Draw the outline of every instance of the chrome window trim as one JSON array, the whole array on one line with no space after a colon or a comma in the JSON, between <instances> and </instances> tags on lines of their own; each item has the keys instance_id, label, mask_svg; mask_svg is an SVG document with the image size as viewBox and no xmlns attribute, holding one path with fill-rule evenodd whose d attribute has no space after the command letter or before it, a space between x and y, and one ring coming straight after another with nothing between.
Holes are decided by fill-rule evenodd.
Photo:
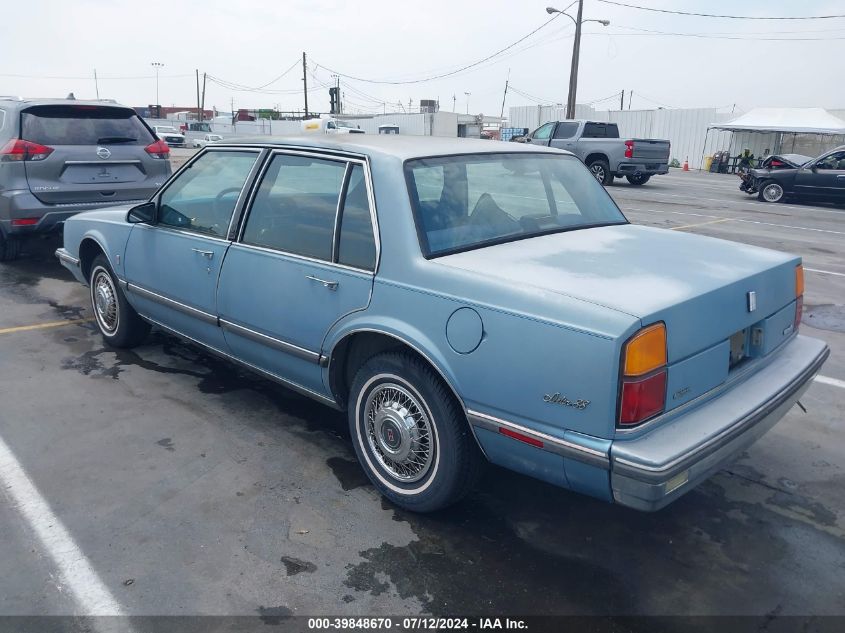
<instances>
[{"instance_id":1,"label":"chrome window trim","mask_svg":"<svg viewBox=\"0 0 845 633\"><path fill-rule=\"evenodd\" d=\"M332 235L331 258L331 263L339 263L339 255L338 232L341 222L341 211L345 206L346 197L348 193L348 188L354 163L347 161L341 185L341 189L337 202Z\"/></svg>"},{"instance_id":2,"label":"chrome window trim","mask_svg":"<svg viewBox=\"0 0 845 633\"><path fill-rule=\"evenodd\" d=\"M233 226L236 221L235 218L239 218L245 202L244 193L251 187L256 171L256 166L261 164L263 149L250 147L239 148L233 147L214 147L212 148L203 148L181 166L156 193L151 201L155 201L157 212L161 205L161 197L178 179L188 169L205 155L218 152L232 152L255 153L256 158L245 179L238 196L225 235L219 239L215 236L209 236L230 243ZM159 227L175 229L193 235L208 237L206 234L161 224L156 217L156 223L150 226L155 228Z\"/></svg>"},{"instance_id":3,"label":"chrome window trim","mask_svg":"<svg viewBox=\"0 0 845 633\"><path fill-rule=\"evenodd\" d=\"M191 231L161 224L150 225L145 223L136 223L133 228L142 228L146 230L162 230L187 236L193 238L199 238L224 244L229 244L229 240L224 238L199 232Z\"/></svg>"},{"instance_id":4,"label":"chrome window trim","mask_svg":"<svg viewBox=\"0 0 845 633\"><path fill-rule=\"evenodd\" d=\"M374 277L374 272L369 270L358 268L343 264L335 263L307 256L250 244L241 242L233 242L230 248L239 248L258 251L273 255L300 260L305 262L319 264L324 266L361 274L368 277Z\"/></svg>"},{"instance_id":5,"label":"chrome window trim","mask_svg":"<svg viewBox=\"0 0 845 633\"><path fill-rule=\"evenodd\" d=\"M608 470L610 469L610 459L607 453L552 436L497 417L472 410L467 410L467 414L471 423L485 429L498 433L500 428L506 428L535 439L543 443L543 450Z\"/></svg>"},{"instance_id":6,"label":"chrome window trim","mask_svg":"<svg viewBox=\"0 0 845 633\"><path fill-rule=\"evenodd\" d=\"M65 161L64 165L87 165L108 166L126 164L138 165L142 164L142 160L128 159L121 160L101 160L97 161L81 160L71 160Z\"/></svg>"},{"instance_id":7,"label":"chrome window trim","mask_svg":"<svg viewBox=\"0 0 845 633\"><path fill-rule=\"evenodd\" d=\"M321 354L293 344L285 341L256 331L227 320L220 318L219 323L222 328L243 337L275 349L320 365L322 358Z\"/></svg>"},{"instance_id":8,"label":"chrome window trim","mask_svg":"<svg viewBox=\"0 0 845 633\"><path fill-rule=\"evenodd\" d=\"M365 272L374 276L377 272L380 264L381 244L380 234L371 169L369 160L366 156L354 154L333 153L317 148L300 149L288 148L269 148L269 153L263 161L262 166L244 203L240 225L234 240L238 244L275 253L297 257L306 261L317 262L357 271ZM359 164L364 169L364 173L371 219L373 236L376 252L375 264L372 270L358 268L331 261L319 259L286 251L253 245L243 242L243 235L259 188L273 159L277 155L287 155L302 156L338 162L347 162L347 170L350 164ZM332 260L336 259L333 242ZM337 212L334 225L337 226Z\"/></svg>"},{"instance_id":9,"label":"chrome window trim","mask_svg":"<svg viewBox=\"0 0 845 633\"><path fill-rule=\"evenodd\" d=\"M334 399L291 381L271 372L265 370L200 341L143 314L138 314L145 320L157 326L171 334L189 341L223 358L252 371L285 387L337 409L341 409Z\"/></svg>"},{"instance_id":10,"label":"chrome window trim","mask_svg":"<svg viewBox=\"0 0 845 633\"><path fill-rule=\"evenodd\" d=\"M124 282L120 282L120 285L130 292L152 301L156 302L199 319L199 320L219 327L218 317L188 305L162 295L132 283Z\"/></svg>"}]
</instances>

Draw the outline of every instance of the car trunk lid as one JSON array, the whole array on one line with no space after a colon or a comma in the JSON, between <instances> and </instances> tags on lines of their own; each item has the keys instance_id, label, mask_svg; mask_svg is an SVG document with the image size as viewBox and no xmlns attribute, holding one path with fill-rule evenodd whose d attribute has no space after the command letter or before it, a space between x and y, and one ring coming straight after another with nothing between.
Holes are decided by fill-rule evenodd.
<instances>
[{"instance_id":1,"label":"car trunk lid","mask_svg":"<svg viewBox=\"0 0 845 633\"><path fill-rule=\"evenodd\" d=\"M670 153L670 144L667 140L644 139L633 139L633 159L665 163L668 162Z\"/></svg>"},{"instance_id":2,"label":"car trunk lid","mask_svg":"<svg viewBox=\"0 0 845 633\"><path fill-rule=\"evenodd\" d=\"M782 310L795 300L795 266L800 262L797 258L774 251L696 235L628 224L570 231L492 246L438 258L439 263L499 277L524 287L532 286L573 297L635 316L645 325L661 321L666 324L668 363L675 363L730 339L733 335ZM748 302L753 291L753 306Z\"/></svg>"}]
</instances>

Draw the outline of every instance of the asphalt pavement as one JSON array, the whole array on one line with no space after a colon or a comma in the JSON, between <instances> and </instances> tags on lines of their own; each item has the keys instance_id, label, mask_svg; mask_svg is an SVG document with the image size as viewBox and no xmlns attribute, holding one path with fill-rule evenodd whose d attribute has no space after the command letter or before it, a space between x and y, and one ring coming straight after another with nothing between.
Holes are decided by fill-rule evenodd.
<instances>
[{"instance_id":1,"label":"asphalt pavement","mask_svg":"<svg viewBox=\"0 0 845 633\"><path fill-rule=\"evenodd\" d=\"M735 463L664 510L650 515L610 505L492 467L478 490L457 506L429 516L410 515L383 502L354 460L343 415L247 373L160 332L132 352L108 349L92 327L86 291L53 258L56 240L34 242L23 259L0 267L0 472L15 488L0 488L0 560L6 573L0 575L0 615L53 614L219 615L600 614L845 615L845 209L795 204L765 205L739 192L736 177L675 171L637 188L622 182L608 189L631 221L801 254L807 271L803 333L826 340L833 353L803 400L807 414L797 408Z\"/></svg>"}]
</instances>

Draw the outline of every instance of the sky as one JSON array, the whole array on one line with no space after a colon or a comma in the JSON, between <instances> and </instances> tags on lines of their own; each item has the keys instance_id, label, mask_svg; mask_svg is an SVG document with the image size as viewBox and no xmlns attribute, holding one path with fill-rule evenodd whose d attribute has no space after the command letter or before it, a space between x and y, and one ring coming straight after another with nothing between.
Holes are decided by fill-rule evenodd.
<instances>
[{"instance_id":1,"label":"sky","mask_svg":"<svg viewBox=\"0 0 845 633\"><path fill-rule=\"evenodd\" d=\"M336 72L340 77L346 112L376 112L418 108L419 99L439 99L442 110L499 115L507 78L511 84L505 106L564 103L567 92L574 26L565 15L551 21L544 8L550 3L563 10L572 0L428 0L424 2L313 0L144 0L27 0L6 11L0 26L0 95L95 98L95 68L100 96L139 107L156 101L156 78L152 62L162 63L158 86L161 106L197 106L195 71L208 74L205 105L223 111L239 108L303 109L301 53L308 53L309 110L328 111L328 89ZM618 109L620 91L626 91L625 107L640 109L659 107L718 107L743 111L758 106L845 108L845 18L814 20L741 20L684 16L638 10L594 0L584 0L584 19L607 19L612 24L584 23L577 100L600 109ZM618 0L629 4L693 12L763 16L803 16L845 13L844 0ZM510 45L540 27L538 31L506 52L468 70L439 79L407 84L371 82L426 79L472 64ZM233 84L248 88L265 87L260 91L235 90Z\"/></svg>"}]
</instances>

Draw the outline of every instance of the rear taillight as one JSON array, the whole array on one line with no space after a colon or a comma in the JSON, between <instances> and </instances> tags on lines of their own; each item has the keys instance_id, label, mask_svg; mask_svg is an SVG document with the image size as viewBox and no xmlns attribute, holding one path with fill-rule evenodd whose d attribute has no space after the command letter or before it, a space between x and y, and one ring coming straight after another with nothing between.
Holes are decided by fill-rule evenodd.
<instances>
[{"instance_id":1,"label":"rear taillight","mask_svg":"<svg viewBox=\"0 0 845 633\"><path fill-rule=\"evenodd\" d=\"M642 329L626 342L621 359L621 379L619 391L619 408L618 425L623 428L637 425L664 411L667 376L666 328L662 322Z\"/></svg>"},{"instance_id":2,"label":"rear taillight","mask_svg":"<svg viewBox=\"0 0 845 633\"><path fill-rule=\"evenodd\" d=\"M0 160L6 162L29 161L38 161L43 160L53 152L53 148L44 145L21 139L11 139L0 151Z\"/></svg>"},{"instance_id":3,"label":"rear taillight","mask_svg":"<svg viewBox=\"0 0 845 633\"><path fill-rule=\"evenodd\" d=\"M633 158L634 140L627 140L623 143L625 144L625 149L624 154L625 158Z\"/></svg>"},{"instance_id":4,"label":"rear taillight","mask_svg":"<svg viewBox=\"0 0 845 633\"><path fill-rule=\"evenodd\" d=\"M33 226L38 224L40 218L20 218L18 219L12 219L11 222L12 226Z\"/></svg>"},{"instance_id":5,"label":"rear taillight","mask_svg":"<svg viewBox=\"0 0 845 633\"><path fill-rule=\"evenodd\" d=\"M145 151L152 157L158 159L166 159L169 157L170 149L168 145L162 140L157 140L157 141L145 147Z\"/></svg>"},{"instance_id":6,"label":"rear taillight","mask_svg":"<svg viewBox=\"0 0 845 633\"><path fill-rule=\"evenodd\" d=\"M800 263L795 269L795 283L796 305L793 326L793 331L797 332L800 326L802 317L803 307L804 281L803 267Z\"/></svg>"}]
</instances>

